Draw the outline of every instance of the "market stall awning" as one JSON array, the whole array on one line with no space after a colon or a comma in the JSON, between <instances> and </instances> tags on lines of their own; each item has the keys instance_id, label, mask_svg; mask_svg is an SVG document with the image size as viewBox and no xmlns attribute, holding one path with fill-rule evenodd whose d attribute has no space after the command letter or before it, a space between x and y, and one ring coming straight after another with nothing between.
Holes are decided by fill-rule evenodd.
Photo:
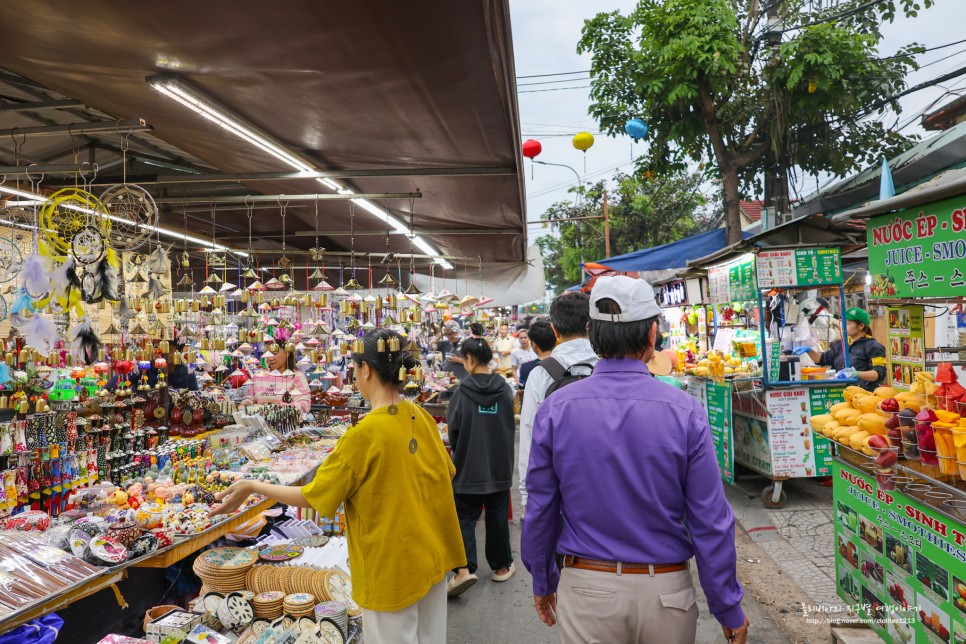
<instances>
[{"instance_id":1,"label":"market stall awning","mask_svg":"<svg viewBox=\"0 0 966 644\"><path fill-rule=\"evenodd\" d=\"M704 256L688 261L686 266L695 267L702 267L721 262L741 254L769 248L789 248L805 246L832 246L841 247L844 254L865 244L865 224L860 222L838 222L820 215L809 215L745 238L741 241Z\"/></svg>"},{"instance_id":2,"label":"market stall awning","mask_svg":"<svg viewBox=\"0 0 966 644\"><path fill-rule=\"evenodd\" d=\"M438 292L443 289L447 289L454 293L476 297L486 301L477 308L489 308L519 305L544 299L546 290L543 262L539 247L533 244L528 249L528 262L518 264L484 265L482 284L478 268L469 263L466 271L459 270L453 278L447 279L439 274L435 276L416 274L414 282L421 291L428 292L434 289Z\"/></svg>"},{"instance_id":3,"label":"market stall awning","mask_svg":"<svg viewBox=\"0 0 966 644\"><path fill-rule=\"evenodd\" d=\"M689 260L700 258L724 248L727 244L726 229L718 228L664 245L645 249L609 258L597 260L598 263L616 271L653 271L688 267ZM748 239L749 233L742 233L744 238Z\"/></svg>"},{"instance_id":4,"label":"market stall awning","mask_svg":"<svg viewBox=\"0 0 966 644\"><path fill-rule=\"evenodd\" d=\"M121 148L129 143L127 178L165 199L161 223L206 239L214 227L221 244L241 250L248 246L248 229L244 203L219 204L224 197L338 192L317 177L253 176L249 173L292 173L297 167L219 126L154 88L148 78L176 78L267 136L317 171L342 173L334 182L359 194L422 194L417 199L370 200L408 228L412 211L414 231L440 255L455 258L483 256L485 262L525 262L527 255L519 128L508 4L506 0L336 3L296 0L269 5L255 1L197 3L180 0L136 5L49 1L0 5L0 19L8 28L0 45L0 131L7 131L8 144L0 145L0 165L98 163L95 187L122 182ZM318 201L320 244L331 251L349 251L351 217L356 252L410 252L406 230L392 230L387 242L385 218L356 202ZM305 254L315 243L315 204L292 202L287 212L287 249ZM254 250L277 254L282 248L281 205L273 202L253 211ZM12 144L8 130L67 125L59 135L31 136ZM109 128L117 119L142 118L150 129L127 133L126 127ZM75 176L47 172L42 188L75 184ZM214 206L218 223L211 225L206 199ZM83 124L104 125L100 132L84 133ZM181 207L179 200L196 200L190 208ZM279 255L261 257L264 266Z\"/></svg>"}]
</instances>

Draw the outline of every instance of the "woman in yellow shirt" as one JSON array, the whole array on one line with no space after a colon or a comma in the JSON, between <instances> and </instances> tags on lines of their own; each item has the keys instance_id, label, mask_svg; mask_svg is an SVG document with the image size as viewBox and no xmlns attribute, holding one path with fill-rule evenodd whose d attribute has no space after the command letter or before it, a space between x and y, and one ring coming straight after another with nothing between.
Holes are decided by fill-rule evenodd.
<instances>
[{"instance_id":1,"label":"woman in yellow shirt","mask_svg":"<svg viewBox=\"0 0 966 644\"><path fill-rule=\"evenodd\" d=\"M402 397L399 390L406 377L401 369L416 366L415 358L400 349L407 341L397 333L382 329L371 332L363 338L364 351L353 355L356 386L373 408L356 426L349 429L319 468L312 483L300 488L239 479L215 498L223 502L211 514L234 512L251 493L262 494L285 504L316 509L321 516L332 516L344 501L354 599L363 609L363 626L367 644L384 642L421 644L446 642L446 572L467 565L450 480L456 472L438 433L437 425L426 411Z\"/></svg>"}]
</instances>

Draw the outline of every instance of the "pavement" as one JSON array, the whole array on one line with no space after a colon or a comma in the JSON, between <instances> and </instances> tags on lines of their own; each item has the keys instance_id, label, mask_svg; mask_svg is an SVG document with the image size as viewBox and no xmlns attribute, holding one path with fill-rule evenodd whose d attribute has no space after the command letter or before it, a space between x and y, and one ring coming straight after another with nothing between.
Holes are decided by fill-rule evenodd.
<instances>
[{"instance_id":1,"label":"pavement","mask_svg":"<svg viewBox=\"0 0 966 644\"><path fill-rule=\"evenodd\" d=\"M512 493L514 519L511 523L511 541L518 571L510 580L500 583L491 581L483 553L485 538L482 520L477 526L477 544L481 563L480 580L459 597L449 600L448 623L448 643L481 643L516 642L539 644L559 642L558 629L544 626L533 609L531 579L519 559L521 526L519 496L515 487ZM751 623L749 642L764 644L785 644L830 641L828 625L807 624L799 606L809 601L803 592L763 550L762 544L738 528L739 578L747 591L742 605ZM699 592L699 619L696 643L713 644L722 631L711 615L695 569L692 565L695 586ZM753 500L744 487L732 488L725 486L736 513L760 524L770 518L757 515L753 507L762 508L758 489ZM789 491L789 507L798 507L797 494ZM782 542L772 538L772 548ZM758 532L779 532L775 530L759 530ZM658 634L654 642L663 642Z\"/></svg>"}]
</instances>

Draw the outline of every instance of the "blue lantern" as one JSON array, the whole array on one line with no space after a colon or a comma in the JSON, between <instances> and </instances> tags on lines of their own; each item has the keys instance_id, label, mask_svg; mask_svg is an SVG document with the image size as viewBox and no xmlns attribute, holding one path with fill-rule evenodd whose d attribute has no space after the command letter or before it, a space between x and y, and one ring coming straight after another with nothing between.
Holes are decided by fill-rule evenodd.
<instances>
[{"instance_id":1,"label":"blue lantern","mask_svg":"<svg viewBox=\"0 0 966 644\"><path fill-rule=\"evenodd\" d=\"M625 123L624 130L630 137L636 141L638 141L646 136L648 129L647 125L640 118L632 118Z\"/></svg>"}]
</instances>

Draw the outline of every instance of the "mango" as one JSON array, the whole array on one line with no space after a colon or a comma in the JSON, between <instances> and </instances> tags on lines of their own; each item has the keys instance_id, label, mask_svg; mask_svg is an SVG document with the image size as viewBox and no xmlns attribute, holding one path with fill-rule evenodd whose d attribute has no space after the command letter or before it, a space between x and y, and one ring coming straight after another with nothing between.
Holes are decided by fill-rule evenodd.
<instances>
[{"instance_id":1,"label":"mango","mask_svg":"<svg viewBox=\"0 0 966 644\"><path fill-rule=\"evenodd\" d=\"M824 426L834 419L831 414L814 415L809 419L809 423L812 429L816 431L821 431Z\"/></svg>"},{"instance_id":2,"label":"mango","mask_svg":"<svg viewBox=\"0 0 966 644\"><path fill-rule=\"evenodd\" d=\"M873 391L874 395L878 396L883 399L892 398L896 397L900 392L900 391L891 387L885 386L880 386Z\"/></svg>"}]
</instances>

